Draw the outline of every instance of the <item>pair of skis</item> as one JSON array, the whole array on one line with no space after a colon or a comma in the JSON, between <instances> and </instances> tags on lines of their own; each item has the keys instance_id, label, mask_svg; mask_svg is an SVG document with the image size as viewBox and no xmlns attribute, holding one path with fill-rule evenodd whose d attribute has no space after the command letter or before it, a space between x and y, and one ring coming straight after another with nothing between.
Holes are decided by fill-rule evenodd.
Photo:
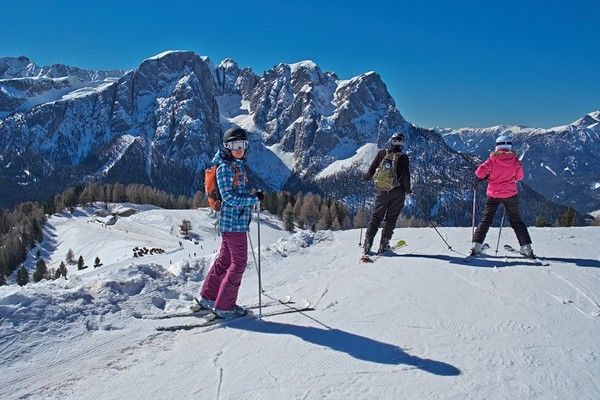
<instances>
[{"instance_id":1,"label":"pair of skis","mask_svg":"<svg viewBox=\"0 0 600 400\"><path fill-rule=\"evenodd\" d=\"M153 317L149 317L149 319L167 319L179 317L197 317L198 319L193 322L187 322L183 324L159 326L155 330L162 331L169 331L190 330L192 329L226 324L232 321L237 321L247 319L255 319L259 317L254 311L259 308L259 304L253 304L245 307L247 314L239 317L222 319L217 316L209 310L201 310L193 312L176 313ZM297 304L293 302L291 296L286 297L261 304L262 308L272 309L262 313L262 317L266 317L314 310L309 301L303 301ZM285 306L285 308L275 307L280 305Z\"/></svg>"},{"instance_id":2,"label":"pair of skis","mask_svg":"<svg viewBox=\"0 0 600 400\"><path fill-rule=\"evenodd\" d=\"M406 241L404 240L399 240L392 246L387 250L381 253L377 253L376 255L372 256L368 254L366 254L362 255L359 261L361 263L372 263L381 257L387 255L385 254L393 253L393 251L398 249L407 245Z\"/></svg>"},{"instance_id":3,"label":"pair of skis","mask_svg":"<svg viewBox=\"0 0 600 400\"><path fill-rule=\"evenodd\" d=\"M517 255L509 258L528 260L535 264L542 266L549 266L550 264L544 260L534 255L532 257L528 257L523 255L516 249L509 245L504 245L504 249L510 253ZM464 261L468 263L475 258L484 258L487 256L484 252L491 247L486 243L484 243L481 248L480 253L473 255L469 255L464 258Z\"/></svg>"},{"instance_id":4,"label":"pair of skis","mask_svg":"<svg viewBox=\"0 0 600 400\"><path fill-rule=\"evenodd\" d=\"M528 257L521 254L520 252L509 245L504 245L504 249L509 252L521 256L517 258L522 258L530 261L538 265L544 266L548 266L551 264L547 262L547 261L532 254L532 257Z\"/></svg>"}]
</instances>

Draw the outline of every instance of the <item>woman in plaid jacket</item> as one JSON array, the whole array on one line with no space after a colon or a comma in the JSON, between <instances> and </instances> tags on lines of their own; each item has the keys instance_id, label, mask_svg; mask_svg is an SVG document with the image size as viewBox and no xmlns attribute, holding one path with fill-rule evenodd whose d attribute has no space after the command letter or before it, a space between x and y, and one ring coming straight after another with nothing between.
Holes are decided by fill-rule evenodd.
<instances>
[{"instance_id":1,"label":"woman in plaid jacket","mask_svg":"<svg viewBox=\"0 0 600 400\"><path fill-rule=\"evenodd\" d=\"M218 166L217 173L217 180L220 193L222 197L220 215L220 229L222 233L222 240L219 254L212 266L204 282L201 292L200 306L213 311L218 317L228 318L246 315L246 309L236 304L239 287L247 264L247 235L251 218L252 209L263 197L262 191L251 194L247 187L247 180L245 164L245 157L248 146L247 134L243 129L235 127L228 130L223 137L223 148L216 153L212 162Z\"/></svg>"}]
</instances>

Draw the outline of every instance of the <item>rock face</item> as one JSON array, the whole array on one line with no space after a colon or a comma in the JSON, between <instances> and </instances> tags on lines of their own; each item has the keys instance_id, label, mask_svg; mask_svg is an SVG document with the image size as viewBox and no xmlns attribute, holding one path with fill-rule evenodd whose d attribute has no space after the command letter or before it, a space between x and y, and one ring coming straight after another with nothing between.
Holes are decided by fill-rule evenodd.
<instances>
[{"instance_id":1,"label":"rock face","mask_svg":"<svg viewBox=\"0 0 600 400\"><path fill-rule=\"evenodd\" d=\"M432 218L447 224L468 223L471 217L463 211L470 202L470 183L475 160L450 148L436 131L418 128L403 119L379 74L369 72L348 80L340 80L333 72L324 72L312 61L277 65L259 76L228 58L215 66L209 59L187 51L169 51L143 61L137 69L130 71L88 71L66 66L38 67L25 57L0 59L0 149L0 182L9 194L0 200L0 206L9 206L19 201L44 198L68 186L90 181L146 183L177 194L193 194L202 184L202 172L208 165L220 143L223 131L235 123L249 131L251 144L248 157L253 185L270 190L282 189L324 192L355 205L374 192L359 179L379 149L384 147L392 133L401 132L407 137L406 150L411 158L414 193L407 205L407 213L426 219ZM541 200L545 208L556 214L561 209ZM524 213L530 219L537 213L536 209Z\"/></svg>"},{"instance_id":2,"label":"rock face","mask_svg":"<svg viewBox=\"0 0 600 400\"><path fill-rule=\"evenodd\" d=\"M494 147L495 138L502 133L514 136L514 147L523 157L523 162L526 173L525 182L549 199L585 212L589 212L600 209L600 110L587 115L568 125L547 129L539 129L516 126L501 126L479 129L466 128L457 130L443 129L438 130L450 147L458 151L473 154L485 158Z\"/></svg>"}]
</instances>

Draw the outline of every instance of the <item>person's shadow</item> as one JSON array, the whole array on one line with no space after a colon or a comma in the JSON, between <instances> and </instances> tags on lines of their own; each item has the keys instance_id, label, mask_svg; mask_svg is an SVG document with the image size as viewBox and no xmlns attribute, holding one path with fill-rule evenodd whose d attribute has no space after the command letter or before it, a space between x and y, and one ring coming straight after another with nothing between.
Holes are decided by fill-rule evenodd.
<instances>
[{"instance_id":1,"label":"person's shadow","mask_svg":"<svg viewBox=\"0 0 600 400\"><path fill-rule=\"evenodd\" d=\"M463 256L454 256L438 254L423 254L407 253L405 254L397 255L398 257L413 258L419 258L432 259L449 262L451 264L455 264L464 266L485 268L527 266L528 265L535 266L535 263L521 258L514 258L511 260L501 256L487 256L484 258L474 258L468 263Z\"/></svg>"},{"instance_id":2,"label":"person's shadow","mask_svg":"<svg viewBox=\"0 0 600 400\"><path fill-rule=\"evenodd\" d=\"M466 266L490 268L497 267L526 266L530 265L535 267L536 263L519 256L509 255L486 255L480 258L476 257L467 263L464 257L438 254L427 254L406 253L402 254L395 254L394 257L436 259L442 261L446 261L452 264L456 264ZM600 261L595 259L581 258L547 257L541 259L551 263L552 261L564 263L572 263L579 267L600 268Z\"/></svg>"},{"instance_id":3,"label":"person's shadow","mask_svg":"<svg viewBox=\"0 0 600 400\"><path fill-rule=\"evenodd\" d=\"M452 365L439 361L420 358L406 353L399 346L381 342L365 337L336 329L328 329L288 324L262 320L250 319L227 324L232 328L268 334L293 335L307 342L332 349L336 351L343 352L357 359L380 364L398 365L403 364L440 376L453 376L460 375L461 371Z\"/></svg>"}]
</instances>

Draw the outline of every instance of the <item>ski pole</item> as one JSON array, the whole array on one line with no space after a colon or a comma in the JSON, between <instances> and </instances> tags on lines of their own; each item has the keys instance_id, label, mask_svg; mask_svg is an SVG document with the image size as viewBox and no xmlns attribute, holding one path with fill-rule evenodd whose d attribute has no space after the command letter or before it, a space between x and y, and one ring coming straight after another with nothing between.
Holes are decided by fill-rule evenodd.
<instances>
[{"instance_id":1,"label":"ski pole","mask_svg":"<svg viewBox=\"0 0 600 400\"><path fill-rule=\"evenodd\" d=\"M262 287L260 265L260 244L258 250L259 254L258 262L257 259L251 237L250 233L247 235L253 258L254 264L255 264L258 278L259 296L259 318L262 318L262 295L263 291ZM258 223L258 239L260 243L260 223ZM260 213L257 214L260 215Z\"/></svg>"},{"instance_id":2,"label":"ski pole","mask_svg":"<svg viewBox=\"0 0 600 400\"><path fill-rule=\"evenodd\" d=\"M477 179L474 183L472 187L473 189L473 195L472 216L472 234L471 239L472 241L475 233L476 210L476 203L477 185L481 182L487 180L489 175L484 178L480 179Z\"/></svg>"},{"instance_id":3,"label":"ski pole","mask_svg":"<svg viewBox=\"0 0 600 400\"><path fill-rule=\"evenodd\" d=\"M434 228L437 233L444 242L448 247L449 250L453 250L452 248L444 238L433 223L434 222L430 222L430 226Z\"/></svg>"},{"instance_id":4,"label":"ski pole","mask_svg":"<svg viewBox=\"0 0 600 400\"><path fill-rule=\"evenodd\" d=\"M363 199L362 210L362 217L360 231L359 243L359 247L362 246L362 236L363 228L365 217L365 210L366 198L366 194Z\"/></svg>"},{"instance_id":5,"label":"ski pole","mask_svg":"<svg viewBox=\"0 0 600 400\"><path fill-rule=\"evenodd\" d=\"M261 205L259 200L257 207L257 214L258 218L257 227L258 236L257 234L258 248L258 263L257 265L259 293L259 318L262 318L262 292L261 269L261 254L260 249L261 245L260 224L260 209Z\"/></svg>"},{"instance_id":6,"label":"ski pole","mask_svg":"<svg viewBox=\"0 0 600 400\"><path fill-rule=\"evenodd\" d=\"M501 235L502 228L503 226L506 213L506 207L504 207L504 211L502 216L501 221L498 237L497 244L495 251L496 256L498 253L499 244Z\"/></svg>"},{"instance_id":7,"label":"ski pole","mask_svg":"<svg viewBox=\"0 0 600 400\"><path fill-rule=\"evenodd\" d=\"M473 195L472 214L472 238L474 237L475 229L475 224L476 204L476 197L477 189L475 186L473 189Z\"/></svg>"}]
</instances>

